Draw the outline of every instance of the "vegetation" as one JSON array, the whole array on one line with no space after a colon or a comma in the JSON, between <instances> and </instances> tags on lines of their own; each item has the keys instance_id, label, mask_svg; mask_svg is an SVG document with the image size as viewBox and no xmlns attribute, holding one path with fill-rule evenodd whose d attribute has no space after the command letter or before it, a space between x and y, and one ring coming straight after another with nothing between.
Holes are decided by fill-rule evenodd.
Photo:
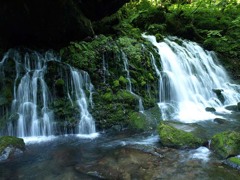
<instances>
[{"instance_id":1,"label":"vegetation","mask_svg":"<svg viewBox=\"0 0 240 180\"><path fill-rule=\"evenodd\" d=\"M161 122L158 127L158 131L160 138L161 143L165 146L179 148L195 148L200 146L203 142L202 140L196 137L192 134L188 132L186 132L182 130L177 129L163 122Z\"/></svg>"},{"instance_id":2,"label":"vegetation","mask_svg":"<svg viewBox=\"0 0 240 180\"><path fill-rule=\"evenodd\" d=\"M14 137L12 136L4 136L0 137L0 155L4 149L9 146L23 150L25 149L25 144L23 140L24 139Z\"/></svg>"},{"instance_id":3,"label":"vegetation","mask_svg":"<svg viewBox=\"0 0 240 180\"><path fill-rule=\"evenodd\" d=\"M240 134L239 132L231 131L228 131L224 132L214 135L211 141L211 147L216 153L225 158L229 157L230 156L238 155L240 152Z\"/></svg>"}]
</instances>

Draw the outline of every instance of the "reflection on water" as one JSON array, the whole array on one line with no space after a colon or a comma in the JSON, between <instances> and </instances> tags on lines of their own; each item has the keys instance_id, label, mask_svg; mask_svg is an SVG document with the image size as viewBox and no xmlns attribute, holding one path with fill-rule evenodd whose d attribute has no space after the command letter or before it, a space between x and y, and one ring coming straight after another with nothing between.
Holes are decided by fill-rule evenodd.
<instances>
[{"instance_id":1,"label":"reflection on water","mask_svg":"<svg viewBox=\"0 0 240 180\"><path fill-rule=\"evenodd\" d=\"M33 140L28 139L27 148L23 155L14 159L0 163L0 179L52 179L105 179L194 179L210 179L214 178L227 179L237 179L239 175L237 171L224 167L219 160L217 160L207 148L201 147L195 150L177 150L169 148L159 147L159 136L152 134L146 134L136 135L123 133L114 135L102 134L95 138L81 138L75 135L53 137L44 141L39 139L33 143Z\"/></svg>"}]
</instances>

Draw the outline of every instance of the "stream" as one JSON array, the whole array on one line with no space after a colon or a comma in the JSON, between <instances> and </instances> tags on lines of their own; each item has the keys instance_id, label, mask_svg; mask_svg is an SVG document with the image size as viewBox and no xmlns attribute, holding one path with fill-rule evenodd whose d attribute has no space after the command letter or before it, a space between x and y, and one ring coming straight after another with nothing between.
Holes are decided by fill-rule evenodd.
<instances>
[{"instance_id":1,"label":"stream","mask_svg":"<svg viewBox=\"0 0 240 180\"><path fill-rule=\"evenodd\" d=\"M71 179L152 179L229 179L239 179L239 171L233 169L226 166L206 147L202 147L192 150L179 150L163 147L159 143L159 136L152 132L136 134L125 132L115 134L101 133L97 136L81 137L74 135L51 137L43 139L26 140L26 151L15 159L11 159L4 162L0 162L0 179Z\"/></svg>"}]
</instances>

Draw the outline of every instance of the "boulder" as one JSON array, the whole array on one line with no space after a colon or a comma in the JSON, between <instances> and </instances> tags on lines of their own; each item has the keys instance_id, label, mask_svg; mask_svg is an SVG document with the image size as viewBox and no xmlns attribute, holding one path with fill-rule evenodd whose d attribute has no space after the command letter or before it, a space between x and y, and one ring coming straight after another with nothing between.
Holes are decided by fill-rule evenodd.
<instances>
[{"instance_id":1,"label":"boulder","mask_svg":"<svg viewBox=\"0 0 240 180\"><path fill-rule=\"evenodd\" d=\"M211 144L211 149L217 153L219 155L224 158L228 158L230 156L234 156L240 154L240 134L239 132L231 131L227 131L220 133L216 134L212 137Z\"/></svg>"},{"instance_id":2,"label":"boulder","mask_svg":"<svg viewBox=\"0 0 240 180\"><path fill-rule=\"evenodd\" d=\"M230 106L226 106L225 109L232 111L233 111L237 112L238 110L238 106L236 105L228 105Z\"/></svg>"},{"instance_id":3,"label":"boulder","mask_svg":"<svg viewBox=\"0 0 240 180\"><path fill-rule=\"evenodd\" d=\"M25 144L23 140L23 139L11 136L4 136L0 137L0 161L9 159L10 158L17 155L22 153L25 149Z\"/></svg>"},{"instance_id":4,"label":"boulder","mask_svg":"<svg viewBox=\"0 0 240 180\"><path fill-rule=\"evenodd\" d=\"M216 95L218 99L219 99L221 103L224 103L225 99L223 95L222 94L223 90L221 89L212 89L212 90Z\"/></svg>"},{"instance_id":5,"label":"boulder","mask_svg":"<svg viewBox=\"0 0 240 180\"><path fill-rule=\"evenodd\" d=\"M224 165L225 164L233 168L240 170L240 156L234 156L236 157L231 157L224 161Z\"/></svg>"},{"instance_id":6,"label":"boulder","mask_svg":"<svg viewBox=\"0 0 240 180\"><path fill-rule=\"evenodd\" d=\"M195 137L191 132L186 132L184 131L171 126L163 122L161 122L158 127L158 131L160 138L161 143L165 146L177 148L195 148L200 146L204 143L203 142L200 138Z\"/></svg>"},{"instance_id":7,"label":"boulder","mask_svg":"<svg viewBox=\"0 0 240 180\"><path fill-rule=\"evenodd\" d=\"M216 112L216 109L212 107L207 107L204 109L208 112Z\"/></svg>"},{"instance_id":8,"label":"boulder","mask_svg":"<svg viewBox=\"0 0 240 180\"><path fill-rule=\"evenodd\" d=\"M228 121L225 119L219 118L215 118L213 121L219 124L224 124Z\"/></svg>"}]
</instances>

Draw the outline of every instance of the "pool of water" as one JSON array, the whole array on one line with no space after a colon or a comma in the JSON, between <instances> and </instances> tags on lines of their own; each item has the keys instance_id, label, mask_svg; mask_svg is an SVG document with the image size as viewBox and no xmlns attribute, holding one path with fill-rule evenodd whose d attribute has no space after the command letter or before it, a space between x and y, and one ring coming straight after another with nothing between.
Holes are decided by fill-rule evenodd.
<instances>
[{"instance_id":1,"label":"pool of water","mask_svg":"<svg viewBox=\"0 0 240 180\"><path fill-rule=\"evenodd\" d=\"M39 140L42 138L30 139L25 139L26 143L26 151L21 155L15 158L0 163L0 179L50 179L48 180L57 179L136 179L235 179L240 179L239 171L230 168L223 165L221 160L216 157L207 147L201 147L197 149L187 150L178 150L159 146L159 136L152 133L133 134L129 133L109 134L101 133L97 136L90 137L85 137L73 135L53 137L43 140Z\"/></svg>"}]
</instances>

